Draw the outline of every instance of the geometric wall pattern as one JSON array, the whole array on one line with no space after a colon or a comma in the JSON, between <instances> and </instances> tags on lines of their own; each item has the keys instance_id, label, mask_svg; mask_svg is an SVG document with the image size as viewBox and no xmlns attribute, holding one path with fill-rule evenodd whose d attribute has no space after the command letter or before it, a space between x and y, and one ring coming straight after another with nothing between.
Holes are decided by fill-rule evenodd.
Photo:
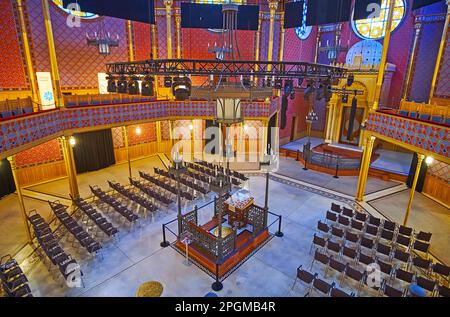
<instances>
[{"instance_id":1,"label":"geometric wall pattern","mask_svg":"<svg viewBox=\"0 0 450 317\"><path fill-rule=\"evenodd\" d=\"M371 131L407 144L447 157L449 157L450 147L450 127L431 125L422 122L401 117L397 117L377 112L375 113L370 113L367 120L367 130Z\"/></svg>"},{"instance_id":2,"label":"geometric wall pattern","mask_svg":"<svg viewBox=\"0 0 450 317\"><path fill-rule=\"evenodd\" d=\"M56 109L43 113L0 122L0 153L2 153L33 142L37 142L42 139L61 136L65 130L75 130L79 131L86 128L102 128L129 124L140 121L162 118L179 117L213 118L215 114L215 106L214 102L196 101L181 102L171 101L149 102L103 106L86 106ZM269 117L271 104L261 103L246 103L241 103L243 117L249 118L258 118Z\"/></svg>"},{"instance_id":3,"label":"geometric wall pattern","mask_svg":"<svg viewBox=\"0 0 450 317\"><path fill-rule=\"evenodd\" d=\"M48 163L63 160L63 156L62 151L60 145L59 139L55 139L48 142L39 145L28 150L23 151L19 153L15 156L16 165L18 168L22 168L28 166Z\"/></svg>"},{"instance_id":4,"label":"geometric wall pattern","mask_svg":"<svg viewBox=\"0 0 450 317\"><path fill-rule=\"evenodd\" d=\"M128 126L128 138L129 146L137 145L139 144L152 142L157 140L156 135L156 125L153 121L152 123L147 123L135 125L132 125ZM136 134L136 128L140 127L140 134Z\"/></svg>"},{"instance_id":5,"label":"geometric wall pattern","mask_svg":"<svg viewBox=\"0 0 450 317\"><path fill-rule=\"evenodd\" d=\"M450 98L450 30L447 33L447 37L446 44L444 48L444 51L439 69L438 80L436 84L435 96L441 98ZM449 28L450 29L450 25Z\"/></svg>"},{"instance_id":6,"label":"geometric wall pattern","mask_svg":"<svg viewBox=\"0 0 450 317\"><path fill-rule=\"evenodd\" d=\"M434 160L432 164L428 167L428 173L445 181L449 183L450 183L450 165L440 161L436 160Z\"/></svg>"}]
</instances>

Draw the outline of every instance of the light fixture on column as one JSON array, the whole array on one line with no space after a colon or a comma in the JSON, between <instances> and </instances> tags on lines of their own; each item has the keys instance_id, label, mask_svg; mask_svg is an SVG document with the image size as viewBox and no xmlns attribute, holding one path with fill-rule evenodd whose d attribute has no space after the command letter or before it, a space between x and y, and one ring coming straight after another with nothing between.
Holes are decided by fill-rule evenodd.
<instances>
[{"instance_id":1,"label":"light fixture on column","mask_svg":"<svg viewBox=\"0 0 450 317\"><path fill-rule=\"evenodd\" d=\"M137 136L138 134L138 136L142 134L142 130L141 127L136 127L135 132Z\"/></svg>"},{"instance_id":2,"label":"light fixture on column","mask_svg":"<svg viewBox=\"0 0 450 317\"><path fill-rule=\"evenodd\" d=\"M86 33L86 39L88 45L97 46L98 50L101 55L110 55L110 47L117 47L119 44L119 35L113 36L108 32L105 29L104 23L104 19L100 19L98 30L92 34Z\"/></svg>"},{"instance_id":3,"label":"light fixture on column","mask_svg":"<svg viewBox=\"0 0 450 317\"><path fill-rule=\"evenodd\" d=\"M189 130L191 130L192 131L194 127L193 128L193 124L189 124Z\"/></svg>"},{"instance_id":4,"label":"light fixture on column","mask_svg":"<svg viewBox=\"0 0 450 317\"><path fill-rule=\"evenodd\" d=\"M69 139L69 143L73 148L76 144L76 140L72 135Z\"/></svg>"},{"instance_id":5,"label":"light fixture on column","mask_svg":"<svg viewBox=\"0 0 450 317\"><path fill-rule=\"evenodd\" d=\"M425 162L429 167L434 161L433 157L429 156L427 156L425 160Z\"/></svg>"}]
</instances>

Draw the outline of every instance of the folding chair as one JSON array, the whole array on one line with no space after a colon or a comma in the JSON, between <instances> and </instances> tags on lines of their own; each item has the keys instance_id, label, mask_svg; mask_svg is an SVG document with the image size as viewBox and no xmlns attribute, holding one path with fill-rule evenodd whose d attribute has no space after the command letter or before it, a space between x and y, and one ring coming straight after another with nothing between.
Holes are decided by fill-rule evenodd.
<instances>
[{"instance_id":1,"label":"folding chair","mask_svg":"<svg viewBox=\"0 0 450 317\"><path fill-rule=\"evenodd\" d=\"M329 239L327 243L326 250L329 252L327 253L333 252L337 255L339 256L340 254L341 249L341 245L338 243L334 242L330 240Z\"/></svg>"},{"instance_id":2,"label":"folding chair","mask_svg":"<svg viewBox=\"0 0 450 317\"><path fill-rule=\"evenodd\" d=\"M345 297L353 297L356 295L353 292L349 294L346 292L342 290L335 287L331 288L330 297L338 297L336 298Z\"/></svg>"},{"instance_id":3,"label":"folding chair","mask_svg":"<svg viewBox=\"0 0 450 317\"><path fill-rule=\"evenodd\" d=\"M331 203L331 207L330 209L335 212L337 213L341 213L341 206L334 203Z\"/></svg>"},{"instance_id":4,"label":"folding chair","mask_svg":"<svg viewBox=\"0 0 450 317\"><path fill-rule=\"evenodd\" d=\"M307 293L304 295L306 296L308 295L312 287L312 283L314 280L318 275L317 273L313 274L307 271L302 269L302 265L300 265L297 269L297 274L293 284L291 288L291 291L295 287L297 280L298 279L304 283L309 286Z\"/></svg>"},{"instance_id":5,"label":"folding chair","mask_svg":"<svg viewBox=\"0 0 450 317\"><path fill-rule=\"evenodd\" d=\"M324 253L321 252L317 249L316 248L313 260L311 263L310 270L312 269L314 264L316 261L324 265L325 267L325 273L326 273L330 259L330 257Z\"/></svg>"},{"instance_id":6,"label":"folding chair","mask_svg":"<svg viewBox=\"0 0 450 317\"><path fill-rule=\"evenodd\" d=\"M442 297L450 297L450 288L446 286L442 285L439 285L438 288L438 295Z\"/></svg>"},{"instance_id":7,"label":"folding chair","mask_svg":"<svg viewBox=\"0 0 450 317\"><path fill-rule=\"evenodd\" d=\"M416 240L419 240L423 242L427 242L429 243L431 239L432 235L432 233L420 231L415 237Z\"/></svg>"},{"instance_id":8,"label":"folding chair","mask_svg":"<svg viewBox=\"0 0 450 317\"><path fill-rule=\"evenodd\" d=\"M358 253L356 249L348 247L344 245L342 252L342 256L347 258L351 260L354 264L357 261Z\"/></svg>"},{"instance_id":9,"label":"folding chair","mask_svg":"<svg viewBox=\"0 0 450 317\"><path fill-rule=\"evenodd\" d=\"M399 227L398 233L402 235L407 237L411 237L412 235L413 230L412 228L401 225Z\"/></svg>"},{"instance_id":10,"label":"folding chair","mask_svg":"<svg viewBox=\"0 0 450 317\"><path fill-rule=\"evenodd\" d=\"M367 221L368 215L364 213L359 212L355 212L355 214L354 219L358 221L363 222L363 223Z\"/></svg>"},{"instance_id":11,"label":"folding chair","mask_svg":"<svg viewBox=\"0 0 450 317\"><path fill-rule=\"evenodd\" d=\"M326 224L322 222L319 219L317 226L317 230L322 232L326 234L329 234L330 230L330 227Z\"/></svg>"},{"instance_id":12,"label":"folding chair","mask_svg":"<svg viewBox=\"0 0 450 317\"><path fill-rule=\"evenodd\" d=\"M347 217L352 218L354 215L354 211L352 209L346 208L344 205L342 212L343 215Z\"/></svg>"},{"instance_id":13,"label":"folding chair","mask_svg":"<svg viewBox=\"0 0 450 317\"><path fill-rule=\"evenodd\" d=\"M416 279L416 281L417 285L431 293L431 296L433 296L436 290L437 283L433 280L421 276L417 276Z\"/></svg>"},{"instance_id":14,"label":"folding chair","mask_svg":"<svg viewBox=\"0 0 450 317\"><path fill-rule=\"evenodd\" d=\"M345 217L347 216L339 215L338 218L338 223L343 226L345 227L349 227L350 225L350 218Z\"/></svg>"},{"instance_id":15,"label":"folding chair","mask_svg":"<svg viewBox=\"0 0 450 317\"><path fill-rule=\"evenodd\" d=\"M449 282L450 272L450 267L439 263L435 263L432 268L432 271L437 279L441 280L442 278L442 283L447 283Z\"/></svg>"},{"instance_id":16,"label":"folding chair","mask_svg":"<svg viewBox=\"0 0 450 317\"><path fill-rule=\"evenodd\" d=\"M396 223L388 220L386 218L383 222L383 229L388 230L392 232L394 232L396 228Z\"/></svg>"},{"instance_id":17,"label":"folding chair","mask_svg":"<svg viewBox=\"0 0 450 317\"><path fill-rule=\"evenodd\" d=\"M365 276L366 276L364 271L362 272L357 269L350 267L352 266L347 265L342 279L340 284L341 288L346 279L347 278L348 278L358 283L357 290L357 297L359 294L362 286L365 280Z\"/></svg>"},{"instance_id":18,"label":"folding chair","mask_svg":"<svg viewBox=\"0 0 450 317\"><path fill-rule=\"evenodd\" d=\"M332 257L330 257L328 268L330 268L336 271L337 272L342 274L345 270L347 264L344 263ZM326 277L327 269L324 276ZM341 277L342 279L342 276Z\"/></svg>"},{"instance_id":19,"label":"folding chair","mask_svg":"<svg viewBox=\"0 0 450 317\"><path fill-rule=\"evenodd\" d=\"M364 229L364 223L353 219L351 221L351 229L358 232L362 233Z\"/></svg>"},{"instance_id":20,"label":"folding chair","mask_svg":"<svg viewBox=\"0 0 450 317\"><path fill-rule=\"evenodd\" d=\"M412 265L418 268L420 268L426 271L427 274L429 274L431 267L432 261L427 259L424 259L419 256L412 258Z\"/></svg>"},{"instance_id":21,"label":"folding chair","mask_svg":"<svg viewBox=\"0 0 450 317\"><path fill-rule=\"evenodd\" d=\"M402 263L405 267L406 268L408 268L411 260L411 256L409 252L406 252L400 249L395 249L393 256L393 260L394 259Z\"/></svg>"},{"instance_id":22,"label":"folding chair","mask_svg":"<svg viewBox=\"0 0 450 317\"><path fill-rule=\"evenodd\" d=\"M419 240L415 240L413 244L413 248L416 252L417 251L421 252L425 254L426 258L428 258L428 254L430 245L431 244L423 242Z\"/></svg>"},{"instance_id":23,"label":"folding chair","mask_svg":"<svg viewBox=\"0 0 450 317\"><path fill-rule=\"evenodd\" d=\"M385 282L383 287L382 288L382 294L388 297L403 297L405 291L399 290L387 284L387 282Z\"/></svg>"},{"instance_id":24,"label":"folding chair","mask_svg":"<svg viewBox=\"0 0 450 317\"><path fill-rule=\"evenodd\" d=\"M379 227L381 224L381 219L373 216L371 215L369 215L369 219L368 223L373 226Z\"/></svg>"},{"instance_id":25,"label":"folding chair","mask_svg":"<svg viewBox=\"0 0 450 317\"><path fill-rule=\"evenodd\" d=\"M314 289L324 295L329 295L331 290L335 285L335 283L330 284L323 280L318 278L315 278L313 282L313 285Z\"/></svg>"},{"instance_id":26,"label":"folding chair","mask_svg":"<svg viewBox=\"0 0 450 317\"><path fill-rule=\"evenodd\" d=\"M314 234L312 243L310 249L309 253L311 254L311 253L313 246L318 246L325 249L327 241L325 238L318 236L315 234Z\"/></svg>"},{"instance_id":27,"label":"folding chair","mask_svg":"<svg viewBox=\"0 0 450 317\"><path fill-rule=\"evenodd\" d=\"M342 239L343 239L344 235L344 230L341 229L333 225L331 227L331 235L337 238Z\"/></svg>"},{"instance_id":28,"label":"folding chair","mask_svg":"<svg viewBox=\"0 0 450 317\"><path fill-rule=\"evenodd\" d=\"M336 223L338 218L336 213L329 211L327 211L326 216L326 220L329 224L329 222L333 222Z\"/></svg>"},{"instance_id":29,"label":"folding chair","mask_svg":"<svg viewBox=\"0 0 450 317\"><path fill-rule=\"evenodd\" d=\"M372 236L375 238L379 238L378 237L379 228L376 226L371 225L367 225L366 227L365 234Z\"/></svg>"}]
</instances>

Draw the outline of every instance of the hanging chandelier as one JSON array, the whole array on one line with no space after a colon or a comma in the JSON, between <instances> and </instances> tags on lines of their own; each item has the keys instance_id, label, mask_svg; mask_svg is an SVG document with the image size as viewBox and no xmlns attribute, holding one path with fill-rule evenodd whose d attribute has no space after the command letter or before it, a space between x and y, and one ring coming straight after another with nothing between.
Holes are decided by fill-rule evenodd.
<instances>
[{"instance_id":1,"label":"hanging chandelier","mask_svg":"<svg viewBox=\"0 0 450 317\"><path fill-rule=\"evenodd\" d=\"M86 33L86 39L88 45L97 46L100 54L103 55L110 55L110 47L118 47L119 43L119 35L112 36L109 32L106 31L103 19L100 20L99 26L97 31L92 34Z\"/></svg>"}]
</instances>

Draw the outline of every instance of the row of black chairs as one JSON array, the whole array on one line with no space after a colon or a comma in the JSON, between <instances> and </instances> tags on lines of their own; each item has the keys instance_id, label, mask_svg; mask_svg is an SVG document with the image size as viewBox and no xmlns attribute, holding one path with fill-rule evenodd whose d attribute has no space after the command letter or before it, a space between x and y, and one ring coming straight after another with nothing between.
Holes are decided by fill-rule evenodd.
<instances>
[{"instance_id":1,"label":"row of black chairs","mask_svg":"<svg viewBox=\"0 0 450 317\"><path fill-rule=\"evenodd\" d=\"M109 186L120 194L127 198L131 201L136 203L144 208L148 211L150 212L154 212L158 209L150 200L146 198L142 195L139 195L121 185L121 184L109 181L108 182Z\"/></svg>"},{"instance_id":2,"label":"row of black chairs","mask_svg":"<svg viewBox=\"0 0 450 317\"><path fill-rule=\"evenodd\" d=\"M56 237L50 228L48 224L36 210L31 210L27 216L28 221L32 226L34 234L40 247L53 265L57 266L65 282L68 278L79 266L76 261L67 253L63 249L60 245ZM80 269L80 276L84 275Z\"/></svg>"},{"instance_id":3,"label":"row of black chairs","mask_svg":"<svg viewBox=\"0 0 450 317\"><path fill-rule=\"evenodd\" d=\"M339 279L342 287L343 280L347 277L358 283L358 287L357 291L359 295L361 287L365 284L374 289L378 289L381 285L383 281L388 288L389 296L399 297L408 295L408 288L411 284L415 284L428 291L431 296L438 296L448 297L450 293L450 288L433 279L422 276L418 273L387 263L378 258L365 255L344 247L343 254L348 258L350 258L351 262L345 262L342 256L329 254L316 248L313 260L311 264L311 270L315 262L325 265L324 278L329 270L333 270L341 275ZM379 277L378 285L373 278L377 275L372 275L372 281L373 285L369 286L368 282L375 269L378 270ZM395 282L402 284L400 290L391 282ZM362 267L366 269L361 270L357 267ZM353 260L356 256L356 262ZM384 276L381 278L381 273Z\"/></svg>"},{"instance_id":4,"label":"row of black chairs","mask_svg":"<svg viewBox=\"0 0 450 317\"><path fill-rule=\"evenodd\" d=\"M183 177L180 177L180 183L184 185L193 190L205 195L209 192L209 190L198 184ZM154 170L155 174L171 179L176 181L176 177L172 174L171 174L167 171L154 167Z\"/></svg>"},{"instance_id":5,"label":"row of black chairs","mask_svg":"<svg viewBox=\"0 0 450 317\"><path fill-rule=\"evenodd\" d=\"M175 195L177 195L177 190L176 186L173 186L164 181L161 180L151 175L141 171L139 173L140 177L149 182L171 193ZM195 198L192 194L186 191L181 191L180 194L181 198L183 198L189 201L193 201Z\"/></svg>"},{"instance_id":6,"label":"row of black chairs","mask_svg":"<svg viewBox=\"0 0 450 317\"><path fill-rule=\"evenodd\" d=\"M74 198L70 196L75 205L83 214L85 216L103 232L106 236L111 237L115 236L119 232L117 228L110 222L99 212L95 209L93 205L89 203L85 200L81 198Z\"/></svg>"},{"instance_id":7,"label":"row of black chairs","mask_svg":"<svg viewBox=\"0 0 450 317\"><path fill-rule=\"evenodd\" d=\"M48 201L49 204L53 212L60 222L66 229L75 239L78 243L90 253L97 253L102 249L102 245L89 235L86 231L67 211L68 207L62 204L58 201L52 202Z\"/></svg>"},{"instance_id":8,"label":"row of black chairs","mask_svg":"<svg viewBox=\"0 0 450 317\"><path fill-rule=\"evenodd\" d=\"M129 178L130 182L130 184L137 188L144 193L159 203L167 206L174 202L174 200L161 194L150 186L147 185L142 182L139 181L131 178Z\"/></svg>"},{"instance_id":9,"label":"row of black chairs","mask_svg":"<svg viewBox=\"0 0 450 317\"><path fill-rule=\"evenodd\" d=\"M330 210L332 211L327 212L327 219L348 226L351 221L352 220L360 222L365 226L370 226L380 230L390 231L397 235L401 235L412 239L413 240L418 240L424 242L429 243L432 237L432 233L428 232L414 230L414 228L408 227L389 220L375 217L371 215L353 210L344 206L342 207L332 202Z\"/></svg>"},{"instance_id":10,"label":"row of black chairs","mask_svg":"<svg viewBox=\"0 0 450 317\"><path fill-rule=\"evenodd\" d=\"M245 175L239 172L228 169L225 168L202 160L197 160L199 161L194 162L198 164L213 170L217 168L221 173L227 175L227 176L231 176L239 179L242 181L247 181L248 179Z\"/></svg>"},{"instance_id":11,"label":"row of black chairs","mask_svg":"<svg viewBox=\"0 0 450 317\"><path fill-rule=\"evenodd\" d=\"M105 192L97 186L89 186L92 193L96 197L101 201L111 207L127 221L130 223L136 222L140 217L137 215L127 207L127 205L122 204L122 202L110 195Z\"/></svg>"},{"instance_id":12,"label":"row of black chairs","mask_svg":"<svg viewBox=\"0 0 450 317\"><path fill-rule=\"evenodd\" d=\"M11 257L11 255L5 255L0 260L0 279L2 283L3 289L6 293L8 297L33 297L27 278L22 270L16 260Z\"/></svg>"}]
</instances>

